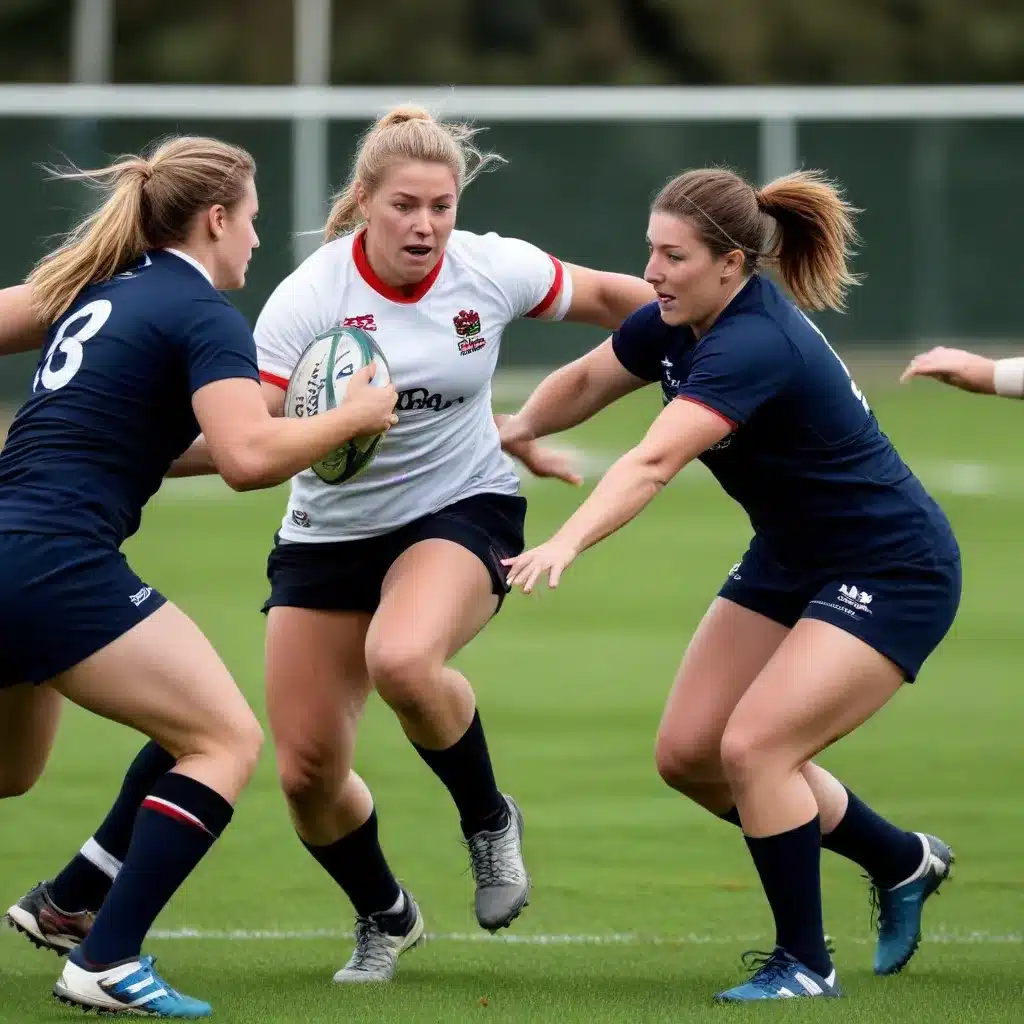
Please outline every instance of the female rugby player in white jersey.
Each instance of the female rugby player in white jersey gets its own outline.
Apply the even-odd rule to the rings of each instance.
[[[390,979],[400,953],[419,941],[424,926],[416,904],[395,879],[378,843],[377,816],[368,786],[352,769],[356,730],[368,696],[374,689],[392,707],[418,753],[448,789],[459,813],[476,885],[476,916],[489,931],[511,924],[527,902],[529,882],[521,850],[522,817],[516,804],[497,787],[472,687],[448,662],[495,615],[507,590],[501,560],[522,550],[525,505],[511,461],[503,455],[491,407],[491,385],[503,329],[515,318],[570,319],[613,329],[655,294],[643,280],[566,265],[523,240],[454,230],[458,197],[471,179],[496,157],[479,153],[467,126],[438,122],[420,109],[398,109],[377,121],[362,141],[350,179],[330,210],[325,244],[274,290],[255,329],[264,394],[271,413],[282,415],[286,385],[300,354],[316,334],[341,323],[370,330],[388,361],[398,394],[398,420],[367,470],[341,486],[329,486],[307,471],[293,478],[291,497],[268,566],[266,694],[282,787],[300,840],[351,899],[357,914],[357,947],[336,981],[369,981]],[[116,869],[92,840],[56,880],[67,904],[88,887],[95,901]],[[87,929],[92,908],[82,897],[80,906],[44,907],[60,934],[46,934],[49,946],[73,945]],[[134,764],[112,816],[123,818],[162,754],[153,744]],[[573,478],[555,456],[529,443],[508,448],[536,473]],[[201,443],[181,461],[180,473],[210,471]],[[38,921],[42,897],[38,892],[23,911]]]

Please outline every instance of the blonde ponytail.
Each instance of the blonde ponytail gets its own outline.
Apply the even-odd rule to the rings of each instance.
[[[403,106],[390,111],[369,128],[362,138],[348,182],[332,199],[332,205],[324,230],[325,241],[330,241],[359,227],[363,222],[357,199],[357,183],[371,195],[379,188],[386,172],[396,163],[411,160],[443,164],[451,169],[459,194],[480,172],[505,161],[499,154],[481,152],[472,141],[481,129],[464,123],[437,121],[426,109],[413,106]]]
[[[244,194],[247,182],[255,173],[254,159],[244,150],[215,139],[199,137],[180,137],[167,140],[149,156],[126,155],[110,166],[96,170],[51,170],[51,178],[84,181],[105,194],[100,207],[71,231],[58,249],[41,259],[28,278],[38,316],[49,325],[61,316],[84,287],[110,279],[120,268],[141,257],[147,249],[163,247],[185,239],[194,214],[217,203],[231,208]]]
[[[29,277],[37,311],[48,325],[58,319],[79,292],[91,282],[108,279],[120,267],[140,257],[146,248],[144,202],[144,188],[153,173],[149,163],[141,159],[129,159],[96,171],[51,172],[51,178],[83,181],[109,192],[108,198],[97,210],[74,229],[59,248],[42,260]]]

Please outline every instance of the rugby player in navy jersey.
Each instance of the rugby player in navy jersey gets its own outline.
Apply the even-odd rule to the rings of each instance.
[[[609,342],[547,378],[503,429],[504,441],[540,437],[578,424],[615,399],[650,382],[659,382],[665,406],[641,443],[615,463],[581,507],[548,542],[507,561],[510,582],[529,592],[545,574],[552,588],[579,553],[625,525],[687,464],[698,457],[749,515],[754,536],[691,640],[668,700],[655,747],[658,769],[667,784],[741,827],[776,921],[776,947],[753,959],[751,980],[717,996],[727,1002],[841,994],[822,925],[819,863],[822,846],[860,863],[871,879],[881,912],[874,970],[887,975],[903,968],[919,945],[922,904],[948,874],[953,854],[939,839],[890,825],[810,759],[874,714],[917,672],[952,624],[962,588],[959,551],[949,522],[888,441],[843,363],[801,309],[840,308],[853,278],[846,265],[855,235],[851,208],[821,174],[801,171],[756,189],[728,170],[696,170],[668,182],[654,201],[647,234],[651,253],[646,273],[659,298],[630,316]],[[795,304],[760,271],[775,265]]]
[[[184,137],[167,141],[148,157],[126,157],[102,171],[74,173],[107,191],[103,205],[35,268],[26,285],[0,292],[0,352],[44,344],[29,396],[15,418],[0,457],[0,763],[0,797],[25,793],[40,776],[53,742],[62,698],[147,734],[166,761],[140,801],[120,870],[86,938],[71,954],[53,992],[58,998],[87,1009],[188,1018],[209,1016],[209,1004],[179,994],[158,975],[140,947],[154,919],[231,820],[234,803],[252,772],[263,740],[259,724],[214,649],[189,618],[133,572],[118,549],[139,528],[142,510],[167,471],[202,431],[219,474],[236,490],[279,484],[352,437],[386,429],[394,420],[395,390],[368,386],[366,371],[336,411],[304,420],[271,418],[261,394],[254,339],[244,318],[218,291],[241,287],[257,237],[252,223],[257,211],[253,160],[245,151],[212,139]],[[38,325],[51,324],[43,340]]]

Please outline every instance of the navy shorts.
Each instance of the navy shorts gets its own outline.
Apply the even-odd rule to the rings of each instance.
[[[437,538],[451,541],[474,553],[483,563],[491,576],[492,590],[499,598],[499,607],[509,589],[502,560],[520,554],[524,547],[525,497],[483,493],[463,499],[389,533],[365,539],[335,542],[285,542],[277,539],[268,559],[267,575],[272,589],[262,611],[279,605],[311,609],[374,613],[379,605],[383,580],[392,565],[404,551],[422,540]]]
[[[791,628],[801,617],[826,621],[856,636],[900,667],[909,683],[914,681],[924,661],[940,643],[953,623],[960,602],[962,580],[960,559],[952,547],[948,557],[878,570],[844,572],[799,570],[782,564],[755,538],[742,561],[733,567],[718,595]]]
[[[70,668],[118,638],[165,603],[165,597],[144,583],[132,570],[119,550],[81,537],[24,533],[0,534],[0,688],[25,683],[42,683]]]

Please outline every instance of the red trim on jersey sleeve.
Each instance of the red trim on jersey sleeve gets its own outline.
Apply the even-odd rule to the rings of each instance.
[[[354,237],[352,250],[355,267],[365,283],[379,294],[393,302],[404,304],[414,304],[424,297],[440,274],[444,258],[443,252],[435,265],[419,283],[402,288],[395,288],[381,280],[371,266],[365,251],[365,228]]]
[[[730,429],[734,432],[740,425],[718,410],[698,399],[685,395],[677,396],[675,400],[689,402],[707,410],[713,413],[729,425]]]
[[[283,390],[287,390],[289,382],[288,379],[265,370],[259,370],[259,376],[262,381],[275,385]]]
[[[564,278],[564,268],[562,262],[548,254],[554,267],[554,279],[548,291],[540,302],[527,313],[525,317],[536,317],[549,308],[561,291]]]

